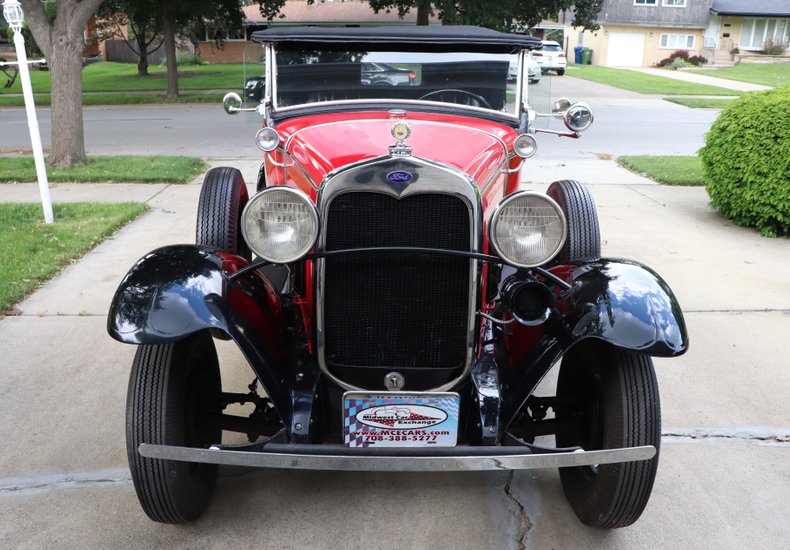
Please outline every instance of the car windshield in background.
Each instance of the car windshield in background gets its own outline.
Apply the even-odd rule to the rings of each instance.
[[[276,105],[280,108],[322,102],[360,100],[418,100],[443,102],[515,114],[514,94],[516,85],[510,84],[511,93],[507,94],[510,55],[500,54],[470,53],[334,51],[325,50],[277,51]]]
[[[555,52],[563,52],[562,47],[556,44],[548,44],[544,43],[544,45],[542,49],[542,51]]]

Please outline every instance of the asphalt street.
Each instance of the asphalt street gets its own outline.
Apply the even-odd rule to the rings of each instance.
[[[523,172],[524,183],[542,190],[551,180],[572,177],[588,182],[598,205],[605,255],[643,261],[662,275],[677,294],[689,326],[691,349],[682,358],[654,360],[661,390],[663,434],[658,475],[651,500],[640,520],[630,528],[608,531],[583,527],[564,500],[557,470],[483,473],[421,474],[222,470],[214,501],[202,519],[187,527],[152,524],[139,508],[126,464],[124,401],[134,347],[111,341],[105,330],[107,309],[116,286],[135,260],[159,245],[193,241],[199,179],[188,185],[57,184],[52,187],[53,201],[145,201],[152,210],[119,231],[19,305],[20,315],[0,319],[0,548],[327,548],[534,549],[597,548],[616,549],[781,548],[790,540],[787,497],[790,492],[790,413],[786,403],[790,379],[790,239],[765,239],[752,230],[734,226],[711,209],[704,188],[659,186],[595,155],[672,150],[669,119],[677,122],[675,142],[686,142],[692,153],[714,113],[677,107],[657,99],[610,91],[566,78],[559,94],[587,100],[598,110],[596,124],[580,141],[539,136],[544,156],[530,160]],[[251,140],[259,124],[254,115],[229,117],[213,106],[86,109],[87,146],[92,153],[143,153],[160,143],[165,154],[196,154],[240,167],[251,182],[260,158]],[[219,342],[224,388],[243,392],[250,372],[232,342]],[[0,109],[2,148],[26,148],[16,110]],[[0,185],[0,201],[38,201],[37,184]],[[618,135],[606,130],[608,109],[621,118]],[[665,144],[657,138],[652,125],[665,129]],[[579,147],[553,155],[554,147]],[[543,388],[549,393],[553,378],[548,377]]]
[[[686,108],[664,101],[659,97],[646,96],[572,78],[562,77],[545,77],[538,87],[542,93],[550,86],[551,97],[563,96],[589,103],[595,112],[595,122],[579,141],[538,133],[539,158],[576,157],[594,158],[598,155],[693,155],[703,144],[704,135],[717,115],[715,111]],[[262,124],[256,113],[241,113],[236,116],[227,116],[219,103],[194,105],[86,107],[84,111],[85,140],[87,153],[98,155],[121,154],[157,154],[188,155],[206,158],[234,158],[259,155],[253,137]],[[31,149],[24,109],[0,108],[0,154],[12,154]],[[51,144],[50,108],[39,108],[37,113],[45,151]],[[564,129],[560,121],[553,121],[553,129]],[[539,101],[543,105],[548,108],[548,101]]]

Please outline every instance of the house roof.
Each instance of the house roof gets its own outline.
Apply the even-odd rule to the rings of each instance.
[[[243,7],[244,16],[248,25],[265,25],[270,26],[293,25],[308,25],[343,26],[351,24],[356,25],[393,25],[397,24],[410,25],[416,24],[417,10],[413,9],[401,19],[396,10],[390,11],[381,10],[377,15],[366,0],[357,0],[308,3],[306,0],[288,0],[282,8],[278,17],[270,21],[261,16],[257,3]],[[434,15],[429,19],[432,24],[439,23],[438,18]]]
[[[295,47],[303,48],[305,43],[313,43],[323,45],[343,44],[348,45],[359,45],[371,50],[396,46],[401,50],[453,51],[459,47],[472,51],[499,53],[510,53],[521,48],[538,49],[542,48],[542,41],[538,38],[522,34],[502,33],[481,27],[469,26],[398,26],[361,27],[291,27],[281,26],[254,32],[251,38],[256,41],[277,43],[283,48]]]
[[[787,0],[713,0],[711,11],[713,14],[720,15],[747,16],[780,17],[790,17],[790,2]]]

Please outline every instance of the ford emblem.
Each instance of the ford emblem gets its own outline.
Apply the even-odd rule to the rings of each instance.
[[[411,182],[415,177],[410,173],[405,171],[393,171],[386,175],[387,180],[392,183],[399,184],[407,184]]]

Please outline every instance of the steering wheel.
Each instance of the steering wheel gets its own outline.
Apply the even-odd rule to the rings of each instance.
[[[481,106],[489,109],[493,109],[489,102],[482,96],[462,89],[440,89],[428,93],[420,97],[419,100],[423,100],[431,98],[433,96],[440,96],[443,94],[458,95],[465,96],[470,99],[476,101]],[[463,104],[475,106],[468,102],[464,103],[459,101],[449,101],[450,103]]]

